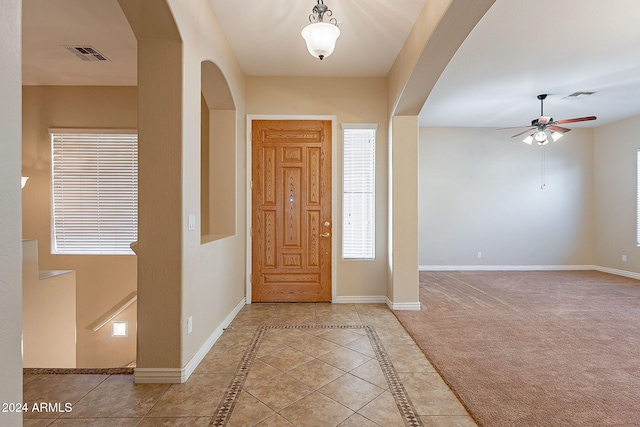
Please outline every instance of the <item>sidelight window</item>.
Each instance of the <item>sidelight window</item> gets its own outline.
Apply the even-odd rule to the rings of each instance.
[[[342,247],[343,259],[375,259],[375,137],[377,125],[373,124],[343,124],[343,222]]]

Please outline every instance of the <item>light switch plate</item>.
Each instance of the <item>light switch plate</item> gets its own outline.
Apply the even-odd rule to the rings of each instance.
[[[194,215],[189,215],[188,218],[188,230],[191,231],[195,231],[196,227],[196,216]]]

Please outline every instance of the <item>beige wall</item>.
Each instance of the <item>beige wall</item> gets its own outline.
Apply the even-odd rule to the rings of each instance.
[[[202,244],[200,230],[182,232],[182,285],[181,328],[182,339],[181,350],[181,364],[183,368],[216,332],[220,332],[225,320],[236,306],[244,301],[245,283],[245,242],[246,236],[245,205],[246,185],[245,174],[244,77],[235,58],[228,45],[216,18],[206,0],[194,0],[187,3],[180,0],[168,0],[183,42],[182,147],[182,214],[184,220],[189,215],[200,215],[200,151],[201,61],[212,61],[225,78],[235,106],[235,153],[230,156],[235,165],[235,177],[229,177],[227,184],[231,186],[230,197],[224,202],[235,204],[235,234],[222,239]],[[193,318],[193,332],[187,335],[186,326],[188,317]],[[218,102],[227,105],[223,100],[206,100],[213,109]],[[199,217],[195,224],[200,224]]]
[[[426,2],[392,67],[388,75],[389,81],[388,104],[391,115],[413,116],[418,114],[429,94],[450,60],[471,31],[496,0],[431,0]]]
[[[59,86],[24,86],[23,91],[23,173],[31,178],[23,191],[23,238],[38,240],[39,256],[39,269],[44,270],[76,270],[77,286],[76,298],[77,340],[77,367],[110,367],[126,365],[136,358],[135,344],[136,306],[132,306],[120,315],[115,320],[127,320],[130,326],[129,338],[112,338],[108,325],[94,333],[89,326],[128,294],[136,290],[136,255],[123,256],[109,255],[55,255],[51,253],[51,143],[47,129],[51,127],[66,128],[137,128],[137,91],[135,87],[81,87]]]
[[[420,244],[420,264],[432,266],[467,265],[593,265],[594,221],[593,129],[575,129],[557,142],[548,144],[544,149],[546,160],[546,187],[541,189],[541,146],[529,146],[511,137],[507,132],[481,128],[420,128],[419,228]],[[477,252],[482,252],[482,258],[478,259]]]
[[[41,274],[38,268],[38,242],[34,240],[23,240],[23,260],[22,265],[23,305],[22,328],[23,348],[23,368],[76,368],[76,276],[74,270],[47,270]]]
[[[202,244],[234,235],[236,226],[236,208],[235,203],[228,203],[236,198],[236,134],[237,120],[235,106],[230,90],[225,78],[220,69],[210,61],[202,61],[201,66],[201,90],[203,100],[201,106],[201,219],[201,228]]]
[[[20,107],[21,103],[20,87],[21,83],[21,0],[8,0],[3,2],[0,17],[0,91],[0,127],[2,131],[0,165],[0,342],[0,402],[22,402],[21,319],[21,219],[20,215],[21,203],[21,191],[18,182],[20,177],[21,115]],[[0,425],[10,427],[22,425],[22,414],[0,412]]]
[[[595,245],[595,263],[603,267],[636,273],[640,273],[640,251],[637,244],[636,228],[637,220],[637,151],[640,147],[638,135],[640,130],[640,115],[632,118],[595,128],[595,222],[596,226]],[[622,255],[626,255],[627,261],[622,261]]]
[[[417,222],[418,214],[418,183],[416,178],[418,174],[418,159],[416,155],[418,151],[419,127],[417,116],[394,116],[392,120],[391,139],[389,150],[391,159],[390,164],[393,172],[390,181],[391,188],[390,195],[390,266],[389,273],[390,277],[388,295],[394,309],[419,309],[418,244]]]
[[[207,153],[209,166],[208,177],[209,198],[205,201],[209,203],[208,209],[209,213],[208,236],[203,236],[202,243],[232,236],[236,233],[236,204],[229,202],[236,200],[236,189],[235,180],[237,175],[236,170],[236,125],[237,119],[235,110],[211,110],[209,116],[209,129],[208,140],[210,148]]]
[[[183,51],[181,43],[173,39],[154,38],[154,34],[138,41],[139,145],[139,212],[137,253],[138,257],[138,325],[137,370],[151,368],[179,368],[181,364],[180,354],[182,338],[181,308],[182,302],[182,239],[184,230],[182,196],[182,61]],[[162,31],[160,25],[151,29]]]
[[[320,83],[317,78],[247,77],[247,114],[263,115],[336,115],[338,123],[336,150],[333,157],[333,169],[338,168],[338,173],[334,175],[338,180],[333,187],[340,193],[342,186],[341,177],[342,154],[342,123],[377,123],[376,148],[376,259],[372,261],[344,260],[338,252],[336,269],[337,283],[333,284],[336,288],[338,297],[361,296],[386,296],[387,280],[387,179],[388,162],[387,137],[388,133],[386,99],[387,88],[385,78],[323,78]],[[336,246],[340,252],[341,245],[342,215],[341,197],[337,196],[338,203],[333,209],[335,221],[332,228],[334,238],[338,239]]]
[[[450,60],[469,33],[496,0],[435,0],[426,2],[410,32],[388,75],[388,90],[387,97],[389,120],[392,125],[389,149],[393,152],[389,172],[390,194],[389,262],[389,284],[388,295],[395,309],[419,309],[417,268],[418,246],[415,237],[418,233],[418,220],[415,205],[416,192],[408,189],[414,189],[418,179],[416,167],[403,168],[403,161],[396,161],[393,157],[397,155],[404,159],[418,159],[417,123],[417,117],[426,99]],[[411,241],[404,246],[398,236],[411,236]],[[399,215],[403,220],[395,219]]]
[[[118,0],[138,40],[138,69],[140,160],[139,198],[140,208],[138,255],[138,365],[135,382],[180,382],[186,379],[200,356],[222,331],[225,321],[244,300],[245,268],[245,230],[244,103],[244,77],[207,0],[194,0],[187,2],[179,0]],[[235,136],[235,181],[235,196],[226,202],[235,204],[237,233],[229,237],[206,243],[201,243],[201,100],[204,84],[201,80],[202,61],[210,61],[226,80],[215,82],[225,88],[222,99],[209,98],[204,90],[210,108],[219,108],[231,98],[236,111]],[[188,228],[188,218],[192,215],[196,218],[194,231]],[[190,334],[186,328],[190,317],[193,321],[193,330]]]

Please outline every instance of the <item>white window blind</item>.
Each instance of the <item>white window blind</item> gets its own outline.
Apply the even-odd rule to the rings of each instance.
[[[343,124],[343,232],[342,245],[343,259],[375,259],[375,141],[376,125],[353,125]]]
[[[138,161],[137,134],[131,132],[121,133],[113,131],[106,133],[84,130],[85,133],[50,130],[52,143],[52,252],[60,254],[133,254],[129,245],[137,239],[138,193]]]

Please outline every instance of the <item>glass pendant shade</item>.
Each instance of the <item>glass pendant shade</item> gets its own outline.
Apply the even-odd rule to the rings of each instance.
[[[25,188],[23,187],[25,186],[27,181],[29,178],[30,177],[21,177],[21,188]]]
[[[319,22],[309,24],[302,30],[301,35],[305,39],[308,51],[313,56],[322,59],[331,55],[335,47],[336,41],[340,34],[340,29],[335,25],[328,23]]]
[[[523,139],[523,142],[529,145],[531,145],[533,141],[533,135],[529,135]]]
[[[553,132],[551,135],[552,138],[554,142],[560,139],[563,135],[561,133],[557,132]]]
[[[547,136],[545,132],[541,131],[540,131],[536,133],[534,137],[537,142],[541,144],[545,141],[547,140]]]

